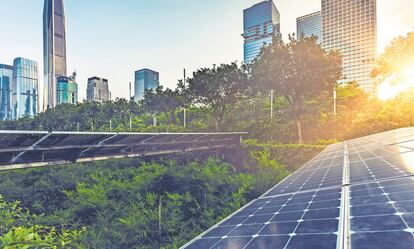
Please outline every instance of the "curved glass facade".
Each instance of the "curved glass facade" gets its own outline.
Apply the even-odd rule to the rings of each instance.
[[[11,89],[13,73],[13,67],[9,65],[0,64],[0,120],[7,120],[11,119]]]
[[[17,119],[25,116],[34,117],[38,112],[38,63],[32,60],[21,58],[15,58],[13,65],[12,95],[12,118]]]
[[[44,4],[43,23],[44,54],[44,75],[45,79],[44,90],[44,96],[43,109],[54,108],[57,102],[56,94],[57,90],[56,85],[57,84],[56,80],[58,77],[67,75],[66,55],[66,28],[64,6],[63,0],[45,0]]]
[[[271,43],[272,41],[272,37],[275,36],[280,35],[280,15],[272,0],[268,0],[257,4],[249,8],[244,10],[244,60],[245,63],[250,63],[260,54],[262,47]]]
[[[57,95],[56,93],[57,99],[57,105],[64,104],[76,104],[78,101],[78,86],[73,77],[58,77],[57,80]]]

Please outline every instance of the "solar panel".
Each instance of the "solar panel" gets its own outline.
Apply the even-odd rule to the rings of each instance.
[[[140,157],[142,156],[159,155],[225,148],[231,148],[240,145],[241,136],[247,134],[242,132],[230,133],[110,133],[88,132],[53,132],[31,131],[0,131],[0,170],[34,167],[68,163],[83,162],[116,158]]]
[[[368,249],[386,248],[401,249],[414,249],[414,128],[406,128],[377,134],[332,145],[274,187],[233,214],[186,244],[183,248],[216,249],[267,248],[324,249],[345,248]]]
[[[401,178],[396,180],[375,182],[351,187],[351,240],[352,248],[388,248],[401,249],[414,248],[414,178]]]

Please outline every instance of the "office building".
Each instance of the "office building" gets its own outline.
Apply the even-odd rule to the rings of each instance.
[[[371,73],[375,65],[377,51],[377,31],[376,0],[322,0],[322,16],[323,38],[323,45],[325,49],[329,51],[336,50],[342,54],[343,58],[343,75],[342,82],[356,81],[363,89],[369,93],[374,93],[374,82],[371,78]]]
[[[144,99],[144,96],[145,90],[155,89],[160,86],[159,77],[159,73],[155,71],[148,69],[143,69],[135,72],[135,93],[134,100],[137,102]]]
[[[17,119],[26,116],[30,117],[34,117],[38,112],[38,108],[39,104],[38,99],[38,63],[32,60],[21,58],[15,58],[13,65],[12,92],[12,119]]]
[[[93,101],[102,102],[110,100],[110,94],[109,90],[108,81],[107,79],[100,78],[95,76],[95,77],[90,78],[88,79],[87,90],[87,101],[91,102]]]
[[[13,70],[13,66],[2,64],[0,64],[0,120],[10,120],[11,118],[12,111],[11,106],[11,90],[12,84]]]
[[[318,38],[318,42],[322,42],[323,38],[322,23],[322,15],[320,11],[314,13],[297,18],[297,37],[299,40],[303,34],[305,36],[303,37],[308,37],[315,36]]]
[[[54,108],[56,105],[56,91],[57,93],[56,82],[57,78],[61,76],[67,76],[66,51],[66,24],[63,0],[44,0],[43,27],[43,37],[44,59],[44,95],[43,110],[50,108]]]
[[[78,101],[78,85],[76,82],[76,73],[73,73],[72,76],[68,77],[64,76],[61,76],[57,78],[57,105],[64,104],[76,104]]]
[[[243,14],[243,20],[244,32],[242,36],[244,37],[244,62],[248,64],[254,61],[255,58],[260,54],[262,47],[266,45],[271,44],[274,36],[280,36],[280,15],[277,9],[272,0],[268,0],[257,4],[249,8],[244,10]]]

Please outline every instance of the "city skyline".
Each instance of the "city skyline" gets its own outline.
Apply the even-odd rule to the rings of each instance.
[[[196,1],[189,3],[182,1],[172,1],[162,2],[168,7],[157,13],[161,1],[148,2],[140,1],[125,1],[117,6],[111,6],[109,1],[90,1],[86,3],[77,0],[65,2],[68,30],[68,71],[78,70],[79,94],[79,101],[85,98],[87,78],[97,74],[107,78],[118,87],[111,89],[114,97],[129,97],[129,82],[133,82],[134,70],[145,67],[154,68],[161,73],[160,83],[167,87],[174,87],[178,79],[182,79],[182,69],[186,68],[189,74],[200,67],[210,67],[214,64],[243,61],[243,39],[240,35],[243,31],[243,22],[242,10],[260,2],[248,0],[238,1],[209,1],[208,3]],[[25,1],[18,0],[3,5],[9,9],[3,19],[17,15],[17,9],[27,14],[27,18],[20,20],[6,28],[12,34],[10,40],[4,42],[8,49],[0,55],[0,62],[6,64],[16,57],[30,58],[39,62],[39,68],[43,68],[42,61],[42,25],[41,21],[43,4],[42,0]],[[392,38],[412,30],[414,23],[413,18],[407,11],[414,3],[406,0],[399,0],[392,3],[379,3],[378,9],[379,29],[379,53]],[[274,0],[275,4],[281,14],[282,32],[285,40],[288,34],[296,31],[296,17],[320,10],[320,0],[309,1],[305,4],[296,4],[301,1]],[[172,11],[174,22],[168,21],[167,27],[160,25],[168,19],[163,17],[151,24],[145,18],[152,15],[161,16],[165,14],[166,9]],[[111,18],[100,14],[100,10],[105,10],[111,7],[116,18]],[[132,10],[135,6],[145,10],[139,17]],[[193,40],[186,39],[185,32],[179,30],[191,30]],[[212,15],[218,16],[213,20],[206,23],[205,18]],[[192,10],[203,10],[196,16]],[[200,29],[191,28],[200,23]],[[30,39],[19,39],[28,35]],[[191,16],[192,22],[186,21]],[[116,31],[115,25],[121,27]],[[150,27],[142,28],[144,24]],[[207,40],[205,34],[209,34]],[[152,33],[154,39],[150,38]]]

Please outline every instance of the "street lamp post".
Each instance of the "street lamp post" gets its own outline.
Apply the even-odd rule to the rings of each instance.
[[[336,119],[337,111],[337,98],[336,87],[334,87],[333,94],[334,110],[334,116]]]
[[[274,95],[274,90],[271,90],[270,95],[271,106],[270,115],[272,121],[273,118],[273,109]]]
[[[156,128],[157,124],[157,120],[156,115],[154,112],[153,119],[153,126],[155,126]]]
[[[183,124],[185,130],[186,128],[186,109],[184,106],[183,111]]]

